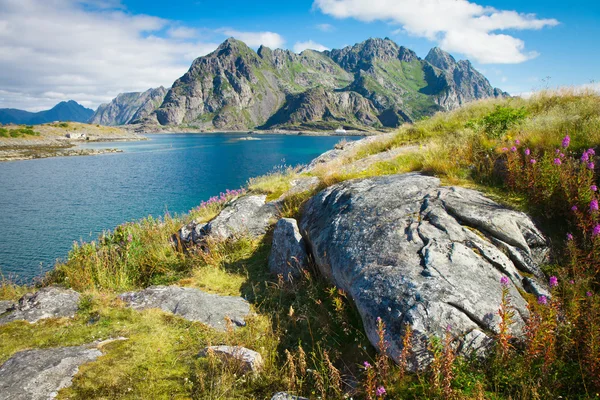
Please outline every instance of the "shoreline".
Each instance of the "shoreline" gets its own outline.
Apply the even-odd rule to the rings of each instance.
[[[342,134],[330,130],[324,131],[301,129],[253,129],[235,130],[231,129],[217,130],[203,130],[198,128],[158,126],[130,125],[124,125],[118,127],[139,135],[152,134],[208,134],[223,133],[257,135],[269,134],[295,136],[351,136],[373,136],[389,132],[390,131],[368,130],[356,130],[358,129],[348,130]]]
[[[80,123],[35,125],[32,129],[35,134],[25,135],[17,137],[0,137],[0,162],[17,161],[55,157],[96,155],[110,153],[117,153],[123,151],[114,148],[100,149],[84,149],[78,146],[85,143],[108,142],[119,142],[148,140],[148,138],[120,128],[98,126]],[[19,129],[20,125],[5,125],[4,127],[10,130]]]

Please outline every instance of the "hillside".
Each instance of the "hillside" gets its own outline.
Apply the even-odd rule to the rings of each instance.
[[[14,397],[28,390],[42,397],[55,388],[63,398],[210,398],[239,399],[340,398],[439,399],[594,398],[600,396],[600,285],[600,221],[598,211],[598,155],[600,148],[600,97],[596,92],[542,92],[529,99],[514,98],[479,101],[390,132],[349,143],[341,142],[306,166],[277,171],[251,180],[246,187],[204,201],[187,215],[151,217],[135,223],[126,223],[88,243],[75,243],[68,257],[36,287],[19,286],[6,281],[0,287],[0,381]],[[26,368],[33,361],[41,368]]]
[[[108,104],[101,104],[93,115],[89,120],[89,124],[97,124],[109,126],[126,125],[143,119],[157,109],[162,103],[167,93],[167,88],[161,87],[154,89],[150,89],[144,92],[133,92],[120,94]]]
[[[94,111],[84,107],[72,100],[60,102],[51,109],[34,113],[26,111],[14,109],[0,109],[0,123],[5,124],[16,124],[35,125],[58,121],[87,122],[94,113]]]
[[[327,130],[341,125],[350,129],[370,129],[395,128],[406,122],[413,122],[442,110],[452,110],[476,99],[507,97],[506,93],[492,87],[484,76],[474,69],[468,61],[457,61],[449,54],[438,48],[433,48],[425,59],[421,59],[411,50],[398,45],[389,39],[372,39],[343,49],[320,52],[306,49],[300,55],[287,50],[260,47],[256,52],[237,39],[230,38],[220,45],[214,52],[195,60],[187,73],[175,81],[159,108],[141,121],[147,130],[159,130],[163,127],[192,127],[203,130],[292,129],[318,128]],[[113,103],[123,102],[118,97]]]

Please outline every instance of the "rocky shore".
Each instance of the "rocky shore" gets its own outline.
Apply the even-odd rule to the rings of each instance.
[[[122,152],[117,149],[86,149],[76,147],[81,143],[99,142],[111,142],[147,140],[147,138],[121,128],[109,127],[70,122],[72,123],[55,123],[31,126],[31,129],[36,135],[22,135],[18,137],[0,137],[0,161],[14,161],[53,157],[93,155]],[[2,127],[9,132],[22,128],[22,126],[8,125]]]

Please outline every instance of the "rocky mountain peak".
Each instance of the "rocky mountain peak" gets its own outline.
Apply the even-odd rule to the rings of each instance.
[[[454,68],[457,63],[453,56],[438,47],[433,47],[424,59],[434,66],[442,70],[447,71]]]

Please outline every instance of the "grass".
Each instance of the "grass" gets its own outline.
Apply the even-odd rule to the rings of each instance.
[[[237,191],[209,200],[186,215],[149,219],[123,225],[90,243],[75,243],[66,262],[57,266],[41,284],[55,283],[74,288],[84,294],[80,311],[74,319],[46,320],[34,325],[16,322],[0,327],[0,363],[21,349],[81,344],[122,335],[129,340],[107,344],[104,357],[81,367],[72,387],[62,390],[59,398],[171,398],[217,399],[268,398],[281,389],[311,398],[341,398],[374,399],[379,388],[386,388],[386,398],[492,399],[591,398],[600,391],[600,312],[598,284],[600,242],[591,233],[600,217],[587,209],[594,195],[589,187],[596,177],[577,160],[583,149],[600,147],[600,95],[565,90],[560,93],[541,93],[528,100],[511,99],[476,102],[451,113],[441,113],[352,148],[336,161],[321,165],[311,173],[321,178],[320,188],[349,179],[417,171],[438,175],[444,183],[480,189],[493,199],[533,214],[555,241],[553,264],[543,267],[560,282],[545,306],[532,301],[527,340],[519,344],[510,340],[503,329],[488,360],[459,357],[451,346],[452,337],[432,339],[431,348],[435,360],[429,370],[410,374],[377,354],[365,336],[359,315],[348,296],[324,280],[312,265],[294,282],[285,282],[267,271],[272,232],[257,240],[242,235],[229,241],[209,241],[206,251],[180,251],[170,241],[171,235],[190,220],[208,221],[218,214]],[[221,333],[156,310],[137,312],[124,307],[115,294],[155,284],[173,283],[224,295],[241,295],[250,301],[256,316],[248,320],[248,327]],[[196,356],[208,344],[239,344],[260,352],[267,362],[261,374],[244,376],[216,359]],[[281,167],[270,174],[249,180],[247,192],[265,194],[269,200],[277,199],[291,187],[291,180],[304,176],[296,169]],[[280,205],[280,216],[300,218],[303,204],[319,189],[289,196]],[[351,168],[352,163],[408,144],[413,146],[391,158],[381,159],[360,170]],[[30,289],[3,280],[0,284],[0,298],[15,299]],[[568,132],[571,140],[560,170],[553,164],[554,152]],[[510,326],[510,298],[502,302],[504,326]],[[540,161],[532,168],[523,151],[526,147]],[[582,214],[563,213],[566,204],[578,204]],[[519,140],[517,152],[501,150],[512,145]],[[564,242],[567,229],[574,234],[574,241]],[[365,359],[372,367],[364,368]]]
[[[27,136],[38,136],[41,134],[38,132],[33,130],[31,126],[25,126],[23,127],[16,127],[6,128],[0,127],[0,137],[13,138],[19,138]]]

